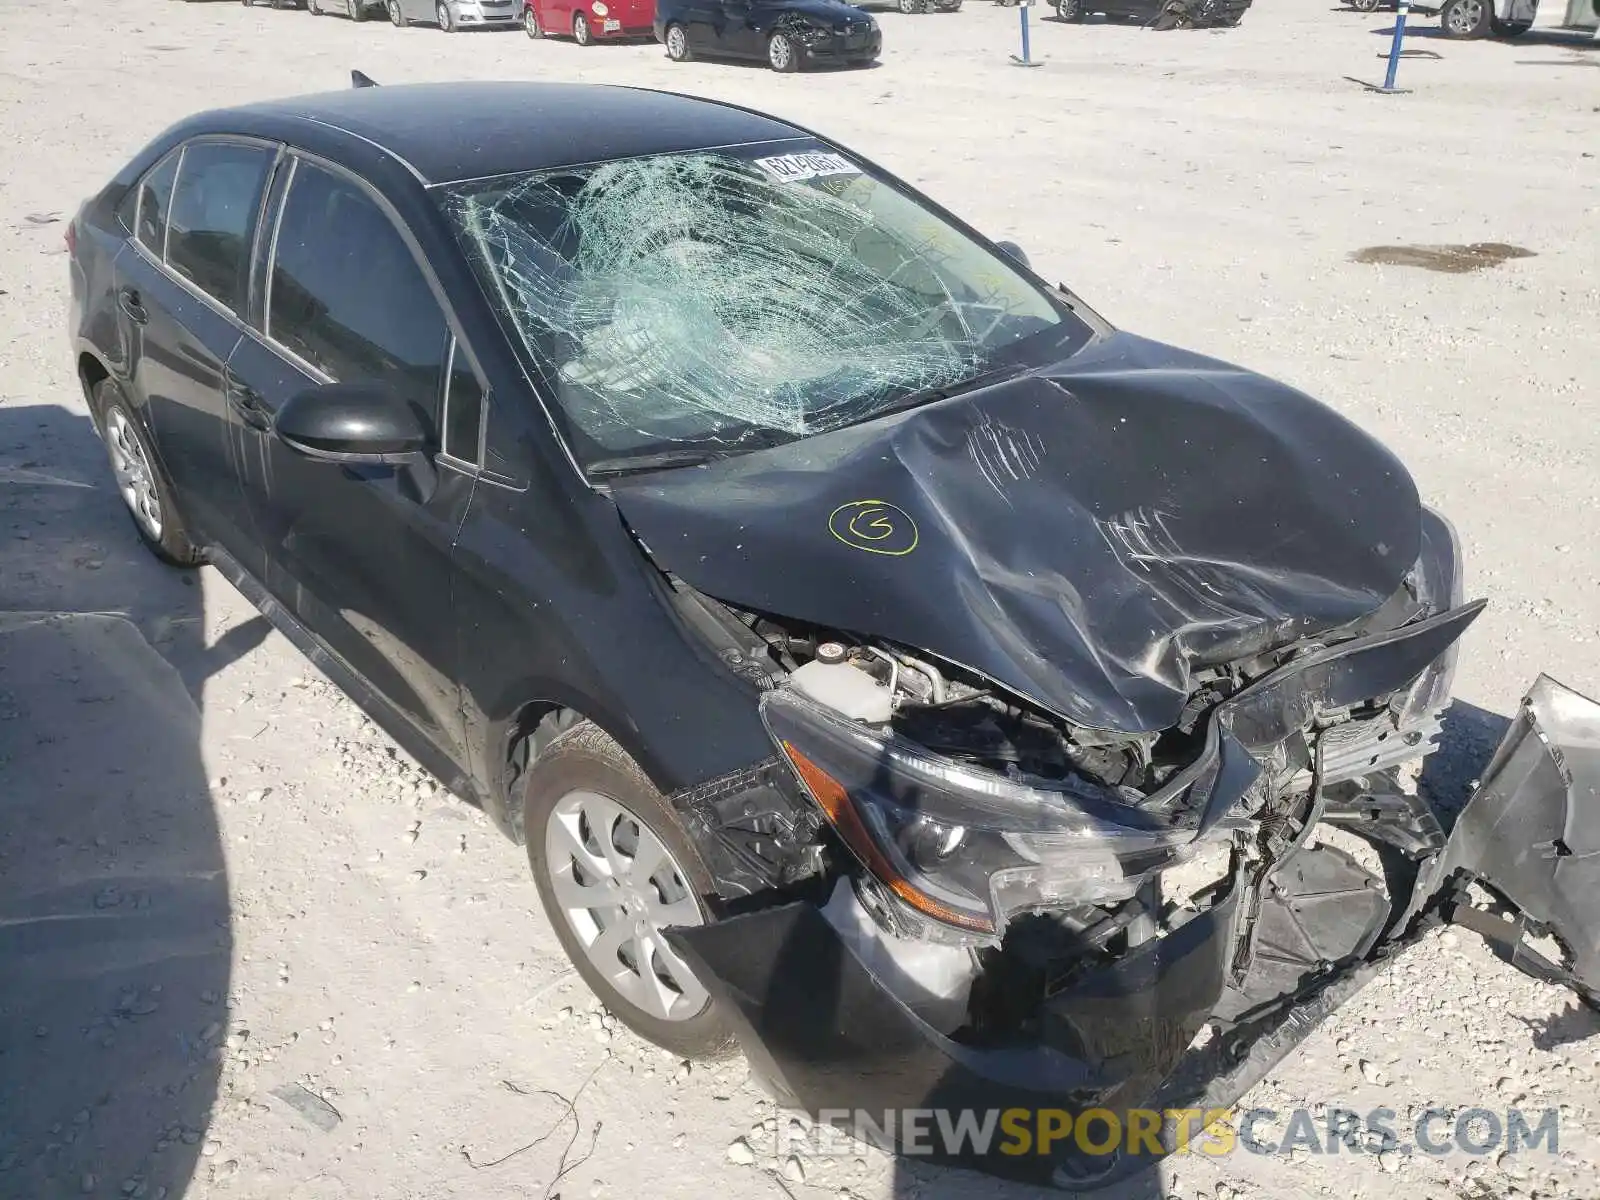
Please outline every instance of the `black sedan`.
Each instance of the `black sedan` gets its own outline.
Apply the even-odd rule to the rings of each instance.
[[[673,61],[686,62],[698,56],[767,61],[778,72],[792,72],[819,65],[861,66],[873,62],[882,51],[881,31],[874,17],[863,10],[837,0],[657,0],[654,33]]]
[[[162,133],[72,220],[70,329],[77,372],[138,535],[170,564],[212,563],[414,756],[524,846],[547,916],[587,984],[632,1029],[681,1055],[715,1054],[737,1041],[784,1100],[810,1110],[1009,1109],[1231,1103],[1431,912],[1448,881],[1498,862],[1503,893],[1541,903],[1578,957],[1567,978],[1600,980],[1594,936],[1568,919],[1594,908],[1593,873],[1517,848],[1523,835],[1594,858],[1594,829],[1560,814],[1580,756],[1540,772],[1578,707],[1553,686],[1536,696],[1451,841],[1398,771],[1433,748],[1459,637],[1482,607],[1463,598],[1456,539],[1391,453],[1314,399],[1248,371],[1115,330],[1074,295],[861,156],[798,126],[729,105],[630,88],[467,83],[352,90],[205,113]],[[1170,1138],[1111,1153],[1041,1136],[1035,1154],[1004,1140],[935,1145],[934,1155],[1032,1179],[1109,1177],[1171,1147]],[[1336,826],[1370,842],[1381,873],[1311,835]]]

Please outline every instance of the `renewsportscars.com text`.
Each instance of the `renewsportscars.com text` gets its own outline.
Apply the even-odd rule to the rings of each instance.
[[[1479,1156],[1502,1152],[1559,1152],[1559,1110],[1552,1108],[1538,1110],[1429,1107],[1407,1120],[1388,1107],[1362,1110],[1334,1108],[1257,1109],[1092,1109],[1077,1113],[1062,1109],[907,1109],[880,1111],[823,1109],[814,1123],[797,1117],[779,1119],[771,1152],[783,1156],[798,1149],[813,1155],[846,1155],[858,1140],[903,1154],[1048,1155],[1073,1149],[1088,1155],[1163,1155],[1163,1131],[1171,1133],[1166,1148],[1174,1153],[1287,1155],[1299,1151],[1323,1155],[1384,1153],[1442,1155],[1457,1151]]]

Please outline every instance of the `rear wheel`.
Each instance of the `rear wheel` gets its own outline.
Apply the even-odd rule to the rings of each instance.
[[[703,898],[713,893],[708,869],[661,794],[620,746],[592,723],[583,721],[551,740],[523,779],[524,825],[530,866],[546,913],[575,968],[610,1011],[641,1036],[674,1053],[693,1058],[723,1056],[733,1047],[730,1028],[704,988],[660,934],[667,927],[704,925],[714,917]]]
[[[173,490],[154,453],[144,427],[119,389],[110,380],[102,381],[94,390],[95,411],[119,494],[127,508],[142,542],[159,558],[174,566],[193,566],[203,561],[203,553],[191,542],[176,506]]]
[[[572,36],[579,46],[588,46],[592,41],[592,31],[586,16],[582,11],[574,13],[572,29]]]
[[[407,23],[400,5],[399,0],[388,0],[387,9],[390,21],[396,28],[404,28]]]
[[[1365,13],[1369,13],[1377,10],[1382,0],[1347,0],[1350,7],[1359,12]]]
[[[1533,21],[1503,21],[1495,17],[1491,17],[1490,24],[1490,30],[1494,36],[1505,38],[1519,37],[1529,31],[1532,27]]]
[[[320,7],[319,0],[308,0],[307,9],[312,15],[319,16],[324,15],[324,10]]]
[[[1494,13],[1489,0],[1447,0],[1440,11],[1440,25],[1446,36],[1459,39],[1482,38],[1488,31]]]
[[[523,9],[523,27],[528,37],[532,39],[539,39],[543,37],[543,32],[536,13],[531,3]]]
[[[1081,0],[1056,0],[1056,12],[1059,19],[1063,21],[1078,21],[1082,19],[1083,13]]]
[[[366,19],[365,0],[346,0],[346,10],[348,19],[354,22],[361,22]]]
[[[687,62],[692,60],[693,54],[688,42],[685,28],[678,24],[672,24],[665,30],[665,47],[669,59],[676,62]]]
[[[768,43],[768,61],[773,70],[782,73],[791,73],[798,70],[800,57],[799,51],[790,35],[780,31],[772,35]]]

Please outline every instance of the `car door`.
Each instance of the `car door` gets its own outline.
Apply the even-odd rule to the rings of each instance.
[[[746,57],[759,57],[765,52],[754,29],[753,23],[755,18],[753,7],[747,0],[723,0],[713,9],[713,18],[717,52],[733,56]]]
[[[457,344],[433,283],[391,209],[368,186],[329,164],[297,156],[272,214],[272,233],[257,268],[257,319],[227,364],[240,398],[241,485],[266,558],[264,585],[319,642],[446,755],[462,762],[452,614],[453,542],[473,489],[476,443],[454,464],[439,440],[446,392],[467,400],[478,386],[469,351]],[[294,394],[332,382],[378,384],[415,410],[433,435],[428,464],[356,466],[309,459],[290,448],[272,432],[272,417]]]
[[[251,538],[228,437],[229,423],[223,385],[224,365],[242,333],[242,310],[251,246],[263,186],[279,148],[253,141],[207,138],[189,142],[154,167],[142,181],[133,239],[119,252],[114,267],[116,293],[131,383],[149,421],[158,453],[176,491],[178,502],[200,541],[213,541],[236,553],[247,554]]]

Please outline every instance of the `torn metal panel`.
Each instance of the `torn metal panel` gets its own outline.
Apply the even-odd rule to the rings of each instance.
[[[1193,673],[1357,622],[1385,607],[1385,623],[1400,624],[1423,606],[1401,588],[1423,549],[1424,513],[1409,474],[1385,448],[1329,409],[1282,383],[1120,332],[1088,346],[1072,357],[952,399],[687,471],[663,472],[617,482],[612,495],[658,561],[705,593],[755,609],[917,647],[980,672],[1083,726],[1132,732],[1171,728],[1196,686]]]
[[[1600,1003],[1600,705],[1543,674],[1533,684],[1451,835],[1435,878],[1446,883],[1457,871],[1482,880],[1516,906],[1531,932],[1552,931],[1570,955],[1570,968],[1565,978]],[[1516,965],[1523,926],[1517,924],[1509,950]],[[1473,927],[1492,935],[1494,929],[1479,922]]]

